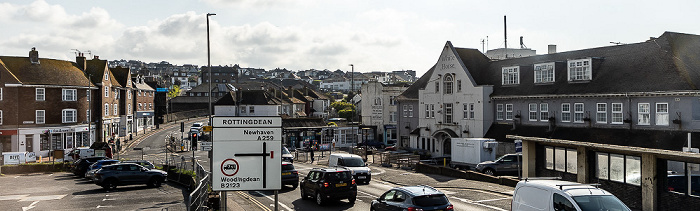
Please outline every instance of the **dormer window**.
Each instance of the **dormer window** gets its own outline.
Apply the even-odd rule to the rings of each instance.
[[[519,68],[518,66],[515,66],[511,67],[503,67],[502,70],[502,85],[515,85],[519,84]]]
[[[109,76],[108,73],[110,72],[105,71],[104,78],[105,82],[107,80],[109,80]]]
[[[554,64],[552,61],[551,63],[547,63],[537,64],[534,65],[534,83],[549,83],[554,82]]]
[[[591,63],[591,59],[590,58],[586,59],[572,60],[568,61],[568,81],[588,81],[592,79]]]

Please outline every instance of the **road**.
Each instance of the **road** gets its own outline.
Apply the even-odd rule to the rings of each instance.
[[[358,185],[358,198],[354,205],[345,200],[334,203],[332,202],[325,205],[321,208],[311,199],[306,200],[302,200],[300,196],[299,188],[292,190],[289,186],[279,191],[278,198],[280,203],[279,210],[369,210],[371,201],[397,185],[379,180],[379,175],[386,173],[386,171],[397,171],[393,173],[412,174],[410,172],[388,168],[372,167],[373,173],[373,179],[371,183],[367,185]],[[476,210],[503,211],[509,209],[511,199],[509,195],[495,193],[486,191],[450,188],[437,188],[441,191],[446,194],[456,210]],[[244,210],[274,210],[274,191],[238,191],[236,192],[227,192],[227,196],[237,202]],[[295,163],[295,168],[300,171],[300,176],[305,176],[312,168],[321,166],[304,163]],[[242,201],[248,201],[244,203],[239,203]],[[412,181],[405,181],[409,183]]]

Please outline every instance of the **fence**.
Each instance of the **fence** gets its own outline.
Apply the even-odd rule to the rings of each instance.
[[[401,168],[402,167],[415,168],[416,164],[420,161],[420,156],[418,155],[402,153],[384,152],[380,152],[382,153],[378,153],[380,157],[380,162],[381,164],[386,166],[397,165],[397,167]]]
[[[196,171],[197,178],[202,178],[197,181],[197,187],[191,192],[189,196],[186,200],[186,204],[188,207],[188,211],[201,210],[208,210],[208,195],[209,197],[208,191],[211,185],[211,174],[208,172],[197,162],[197,166]]]
[[[169,180],[172,179],[173,181],[189,187],[193,187],[193,189],[185,200],[188,211],[203,210],[209,210],[208,201],[209,190],[211,185],[211,173],[209,172],[197,161],[182,155],[173,154],[168,157],[166,162],[171,172],[174,168],[180,171],[172,176],[169,173]]]

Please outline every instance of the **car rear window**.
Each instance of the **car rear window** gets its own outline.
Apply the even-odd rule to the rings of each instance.
[[[351,180],[352,178],[352,176],[349,171],[343,171],[341,172],[330,172],[326,173],[326,175],[325,179],[329,181],[342,181]]]
[[[448,204],[449,202],[446,196],[442,194],[435,194],[437,195],[432,195],[418,196],[413,198],[413,203],[414,205],[423,207],[430,206],[436,206]]]
[[[290,164],[286,164],[288,165],[282,165],[282,170],[294,170],[294,166]]]

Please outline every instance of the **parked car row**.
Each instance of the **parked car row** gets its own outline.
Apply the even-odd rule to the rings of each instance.
[[[140,160],[134,160],[124,161],[114,160],[104,157],[89,157],[79,159],[73,163],[72,171],[76,176],[83,177],[106,189],[114,189],[118,186],[128,185],[145,184],[150,187],[159,187],[163,182],[167,182],[167,172],[155,169],[154,165],[148,161]]]

